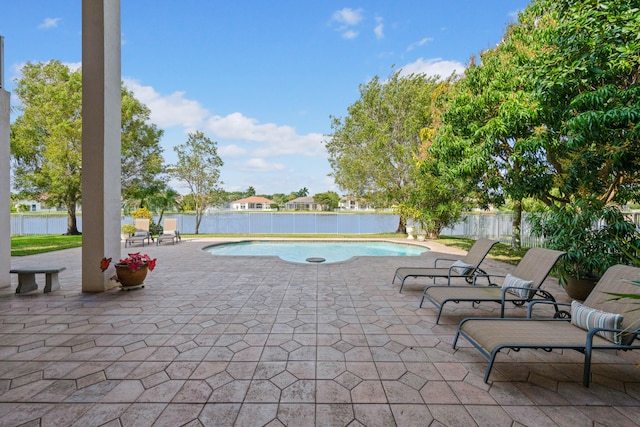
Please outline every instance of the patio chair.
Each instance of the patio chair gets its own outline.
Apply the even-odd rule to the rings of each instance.
[[[163,224],[163,230],[161,234],[157,236],[156,242],[158,246],[163,240],[171,240],[172,244],[174,244],[178,241],[181,241],[181,237],[179,232],[177,229],[177,218],[172,218],[170,219],[164,219]]]
[[[399,292],[402,292],[403,287],[407,278],[411,277],[415,278],[422,277],[432,278],[435,285],[437,278],[447,278],[447,285],[451,285],[451,278],[464,278],[468,283],[472,283],[474,274],[485,272],[479,268],[479,266],[493,246],[499,242],[487,239],[479,239],[473,245],[465,256],[461,258],[436,258],[432,267],[401,267],[396,269],[391,283],[394,284],[398,278],[401,282]],[[447,267],[438,267],[438,261],[454,261]]]
[[[426,299],[435,305],[438,310],[436,324],[438,323],[445,305],[450,302],[458,303],[463,302],[470,302],[474,304],[482,302],[495,302],[501,304],[500,311],[500,317],[504,317],[504,312],[507,301],[518,306],[537,299],[555,301],[554,297],[548,292],[539,288],[546,278],[557,261],[566,252],[540,248],[531,248],[525,254],[512,274],[504,275],[499,275],[483,273],[478,273],[473,277],[474,285],[477,279],[483,277],[488,278],[489,286],[429,286],[425,288],[420,304],[420,308]],[[491,281],[496,277],[504,277],[502,287]]]
[[[125,240],[125,248],[137,242],[141,242],[144,247],[145,239],[149,245],[153,239],[150,232],[150,220],[147,218],[139,218],[134,220],[135,232]]]
[[[517,351],[524,348],[549,350],[558,349],[572,349],[584,353],[583,385],[589,387],[590,378],[592,351],[596,349],[630,350],[640,348],[634,341],[640,332],[640,312],[635,300],[625,299],[616,299],[609,293],[620,294],[638,294],[638,286],[631,283],[630,279],[638,279],[640,275],[640,268],[621,265],[616,265],[608,269],[583,304],[574,301],[570,304],[571,308],[570,318],[542,318],[533,319],[531,315],[534,304],[529,307],[527,318],[513,319],[502,319],[474,318],[464,319],[459,325],[453,344],[454,350],[460,335],[472,344],[490,362],[483,378],[487,382],[497,355],[503,349],[513,349]],[[552,302],[555,306],[568,304]]]

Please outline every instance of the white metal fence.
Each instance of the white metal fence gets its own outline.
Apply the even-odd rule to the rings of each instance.
[[[199,233],[204,234],[363,234],[386,233],[396,231],[399,219],[397,215],[390,214],[344,213],[275,213],[223,212],[203,215],[199,229]],[[12,214],[11,219],[11,235],[62,234],[67,231],[67,219],[65,215],[35,214]],[[196,220],[194,214],[170,214],[164,218],[177,218],[179,232],[189,234],[195,233]],[[134,220],[130,217],[123,217],[121,224],[133,224]],[[82,218],[80,214],[77,218],[78,229],[82,232]],[[153,220],[158,221],[157,217]]]
[[[443,229],[441,233],[443,235],[458,237],[463,237],[476,239],[485,238],[496,240],[507,244],[511,243],[513,236],[513,214],[510,213],[490,214],[477,214],[469,215],[453,227]],[[542,245],[542,239],[535,237],[531,235],[531,224],[528,220],[528,215],[523,213],[520,236],[521,240],[521,245],[525,247],[536,247]]]
[[[395,232],[398,224],[398,216],[394,214],[346,213],[303,213],[271,212],[259,213],[237,212],[220,212],[203,216],[199,232],[203,234],[370,234]],[[513,215],[509,213],[499,214],[470,214],[455,226],[442,230],[442,235],[475,239],[482,238],[489,238],[505,243],[511,243],[513,228],[512,223]],[[11,214],[11,235],[64,234],[67,228],[67,219],[65,215],[38,214]],[[531,226],[526,213],[522,216],[521,235],[521,244],[525,247],[541,246],[541,239],[531,236]],[[171,214],[164,217],[178,219],[178,229],[183,233],[195,233],[195,214]],[[640,224],[640,212],[626,213],[636,225]],[[133,224],[133,219],[129,217],[122,217],[122,224]],[[82,231],[82,215],[77,216],[78,229]]]

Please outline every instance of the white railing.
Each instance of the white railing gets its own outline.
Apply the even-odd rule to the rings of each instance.
[[[364,234],[387,233],[396,231],[399,219],[397,215],[389,214],[363,213],[319,213],[235,212],[221,212],[203,215],[199,229],[199,234]],[[60,234],[66,233],[67,228],[67,219],[66,215],[32,214],[12,214],[11,219],[11,235]],[[164,218],[176,218],[180,232],[184,234],[195,234],[196,219],[194,214],[166,214]],[[122,217],[121,224],[133,224],[134,220],[130,217]],[[77,218],[78,229],[82,232],[82,218],[80,214]],[[156,223],[159,218],[155,217]]]
[[[255,212],[219,212],[204,215],[199,230],[200,234],[362,234],[391,233],[396,231],[398,223],[398,216],[390,213],[371,213]],[[510,243],[513,237],[512,214],[508,213],[469,214],[463,220],[454,226],[442,230],[441,235],[476,239],[487,238],[498,240],[503,243]],[[11,235],[64,234],[67,228],[67,216],[58,214],[11,214]],[[531,236],[531,226],[526,213],[522,216],[521,235],[521,244],[525,247],[541,246],[541,239]],[[177,218],[178,228],[182,233],[191,234],[195,232],[195,214],[167,214],[166,218]],[[628,212],[628,216],[636,225],[640,223],[640,212]],[[133,224],[133,219],[129,217],[122,217],[122,224]],[[82,231],[82,215],[77,216],[78,229]]]

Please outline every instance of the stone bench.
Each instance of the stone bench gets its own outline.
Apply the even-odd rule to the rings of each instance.
[[[45,282],[44,293],[46,293],[59,289],[60,285],[58,279],[58,273],[66,269],[65,267],[30,267],[26,268],[21,268],[11,269],[10,273],[18,274],[18,285],[16,289],[16,293],[23,293],[39,289],[35,279],[35,274],[45,274]]]

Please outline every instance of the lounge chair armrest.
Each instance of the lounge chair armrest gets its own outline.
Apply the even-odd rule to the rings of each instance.
[[[445,258],[435,258],[434,263],[434,268],[438,267],[437,266],[438,261],[454,261],[454,262],[458,260],[459,259]]]
[[[489,281],[488,286],[498,286],[498,284],[492,282],[491,279],[493,277],[502,277],[502,278],[506,277],[505,275],[501,275],[484,273],[480,273],[476,272],[478,271],[477,269],[475,274],[474,272],[473,279],[473,286],[477,285],[476,284],[476,280],[479,278],[485,278]]]
[[[558,307],[571,307],[571,303],[563,303],[554,301],[546,300],[535,300],[530,302],[527,308],[527,318],[532,318],[533,310],[534,306],[541,304],[548,305],[553,305],[555,310],[554,318],[570,318],[570,311],[564,310],[559,310]]]
[[[616,332],[621,333],[627,335],[635,335],[634,341],[640,336],[640,329],[631,330],[627,329],[613,328],[599,328],[595,327],[589,329],[587,335],[587,344],[591,345],[594,336],[599,332]],[[627,344],[613,344],[621,349],[640,348],[639,346],[632,346],[633,340]]]

